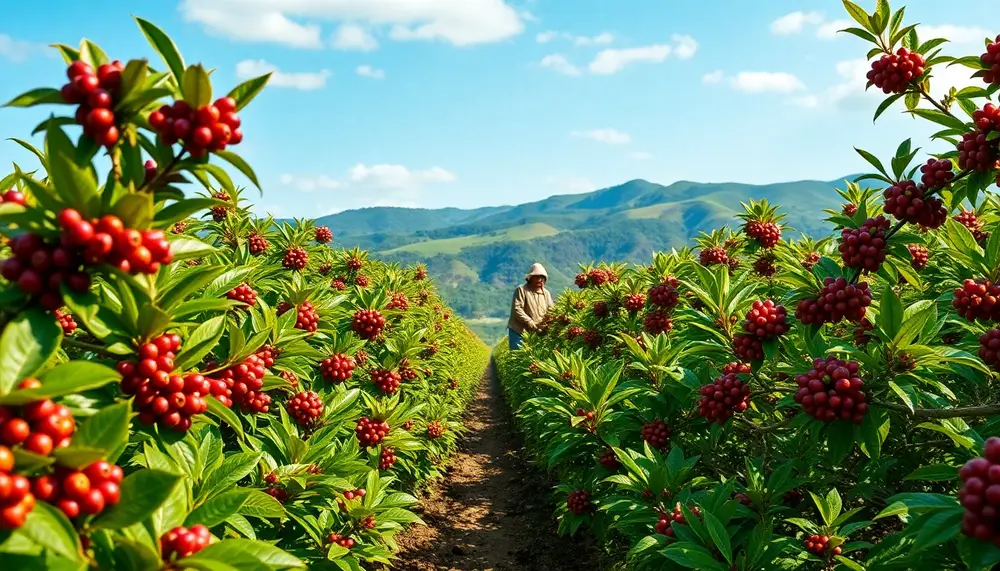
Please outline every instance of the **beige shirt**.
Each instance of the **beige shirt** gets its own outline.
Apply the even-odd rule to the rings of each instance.
[[[510,318],[508,322],[508,328],[521,334],[525,329],[532,329],[541,323],[548,310],[554,305],[550,292],[544,288],[540,291],[534,291],[526,284],[522,284],[515,290],[512,302]]]

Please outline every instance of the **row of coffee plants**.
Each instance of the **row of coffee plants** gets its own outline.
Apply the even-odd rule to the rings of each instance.
[[[951,58],[938,53],[942,38],[919,42],[916,28],[881,0],[873,14],[845,1],[856,27],[844,31],[871,42],[869,86],[889,94],[875,117],[897,102],[906,112],[941,125],[934,144],[941,152],[913,166],[918,151],[906,140],[886,165],[870,153],[858,151],[878,171],[859,179],[879,181],[878,190],[847,183],[842,211],[827,212],[834,234],[818,241],[792,238],[776,205],[751,200],[733,227],[702,236],[696,248],[657,254],[648,268],[613,264],[585,267],[576,280],[580,290],[563,294],[541,330],[526,336],[525,348],[511,353],[503,343],[495,350],[501,382],[531,448],[558,479],[558,525],[568,533],[586,527],[626,554],[628,569],[768,570],[777,569],[929,570],[988,569],[1000,561],[1000,327],[1000,220],[995,186],[1000,170],[1000,110],[988,100],[1000,87],[1000,38],[989,40],[982,56]],[[934,72],[948,65],[966,65],[979,85],[953,91],[939,101],[928,94]]]
[[[364,252],[332,249],[333,232],[306,219],[289,222],[253,218],[224,164],[258,185],[252,167],[229,149],[244,140],[239,112],[262,90],[269,77],[251,79],[224,95],[214,95],[209,73],[200,65],[186,65],[173,42],[154,24],[138,19],[139,28],[162,59],[162,69],[145,60],[113,61],[93,42],[55,46],[67,62],[64,86],[36,89],[15,98],[8,107],[53,105],[56,112],[34,130],[45,135],[42,148],[14,139],[37,156],[39,167],[30,172],[20,169],[0,181],[0,559],[0,569],[202,570],[216,571],[300,568],[358,570],[391,560],[396,534],[419,519],[411,510],[416,486],[439,475],[462,430],[460,415],[479,382],[490,352],[441,301],[422,266],[406,269],[368,259]]]

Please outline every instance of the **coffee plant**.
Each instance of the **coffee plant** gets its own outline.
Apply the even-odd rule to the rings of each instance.
[[[929,159],[907,139],[887,161],[858,149],[875,171],[845,185],[842,209],[827,211],[831,234],[818,240],[794,236],[778,206],[750,201],[734,226],[701,236],[696,247],[655,254],[650,265],[599,264],[581,268],[576,289],[562,294],[541,332],[527,334],[522,350],[495,349],[500,379],[531,449],[560,482],[555,493],[560,530],[571,533],[586,527],[624,557],[628,569],[768,570],[779,569],[925,570],[994,568],[1000,561],[1000,207],[995,184],[1000,183],[1000,107],[990,101],[1000,88],[1000,37],[987,40],[983,53],[958,58],[941,54],[944,39],[919,39],[917,27],[880,0],[871,14],[849,0],[843,3],[856,25],[844,31],[870,43],[868,87],[885,92],[875,118],[891,107],[938,125]],[[936,72],[947,66],[965,66],[975,85],[935,98],[929,93]]]
[[[396,533],[420,520],[411,510],[416,486],[440,474],[461,430],[460,414],[475,391],[490,352],[444,305],[422,267],[404,268],[369,259],[363,252],[333,249],[333,231],[307,220],[281,221],[251,217],[243,189],[233,185],[230,167],[259,187],[252,167],[233,151],[244,138],[240,112],[266,86],[268,76],[251,79],[219,97],[204,66],[186,64],[170,37],[150,22],[137,18],[139,28],[162,59],[162,69],[145,60],[112,61],[98,45],[84,39],[78,47],[55,45],[67,64],[65,85],[35,89],[12,99],[7,107],[53,106],[54,113],[35,129],[45,144],[13,139],[38,159],[34,170],[18,168],[0,181],[0,561],[2,569],[200,570],[323,569],[359,570],[391,561]],[[390,395],[379,378],[397,378]]]

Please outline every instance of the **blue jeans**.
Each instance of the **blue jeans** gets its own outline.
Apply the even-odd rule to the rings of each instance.
[[[508,329],[508,342],[510,351],[517,350],[521,347],[523,338],[522,334],[517,332],[512,329]]]

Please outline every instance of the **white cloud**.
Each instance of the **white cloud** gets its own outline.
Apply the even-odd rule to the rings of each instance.
[[[730,84],[736,90],[748,93],[759,93],[770,92],[785,93],[805,89],[804,85],[798,77],[792,74],[784,72],[763,72],[743,71],[730,78]]]
[[[992,40],[996,35],[991,35],[989,30],[975,26],[959,26],[946,24],[942,25],[931,25],[921,24],[917,29],[918,33],[922,39],[941,38],[947,39],[951,42],[964,44],[969,43],[976,43],[982,45],[983,40],[988,37]]]
[[[610,128],[596,129],[586,131],[575,131],[571,132],[571,136],[579,138],[585,138],[604,143],[618,145],[627,144],[631,142],[630,136],[626,133]]]
[[[346,21],[375,26],[391,26],[390,37],[397,40],[440,40],[460,46],[500,41],[521,33],[524,28],[524,15],[504,0],[427,0],[413,1],[391,0],[182,0],[180,10],[185,20],[200,23],[209,32],[235,40],[277,43],[300,48],[322,48],[320,21]]]
[[[680,59],[690,59],[697,51],[698,45],[693,37],[686,35],[680,35],[674,34],[671,40],[675,42],[674,51],[674,55]]]
[[[543,68],[550,69],[558,73],[571,76],[579,76],[581,73],[580,69],[569,61],[566,57],[560,54],[551,54],[546,56],[540,61],[538,65]]]
[[[603,32],[593,37],[581,36],[577,36],[573,38],[574,45],[581,46],[606,45],[613,43],[615,39],[614,35],[608,32]]]
[[[642,47],[618,49],[606,49],[598,53],[588,66],[591,73],[602,75],[608,75],[617,73],[631,63],[638,62],[645,62],[656,63],[663,62],[669,55],[671,51],[671,46],[664,44],[658,44]]]
[[[712,84],[716,84],[721,82],[724,76],[724,72],[721,70],[717,70],[712,72],[704,74],[702,78],[703,83]]]
[[[823,39],[834,39],[844,35],[839,33],[839,31],[850,27],[855,27],[855,23],[851,20],[841,19],[826,21],[817,27],[816,32],[816,37]]]
[[[367,77],[373,79],[382,79],[386,76],[384,70],[378,69],[373,67],[369,65],[361,65],[356,68],[356,73],[360,76]]]
[[[631,158],[638,160],[647,160],[652,158],[652,154],[648,152],[642,151],[630,153]]]
[[[355,24],[342,24],[334,33],[332,44],[334,48],[347,51],[351,50],[356,51],[371,51],[377,49],[378,45],[377,41],[366,29],[359,25]]]
[[[456,180],[456,176],[448,170],[436,166],[425,170],[413,171],[402,165],[378,164],[369,166],[360,163],[348,170],[349,181],[353,184],[362,184],[389,189],[411,189],[427,183],[437,183],[452,182]]]
[[[800,33],[806,24],[820,24],[824,18],[822,13],[813,11],[809,12],[797,11],[785,15],[773,21],[770,25],[771,32],[776,35],[790,35]]]
[[[34,44],[30,42],[15,39],[8,34],[0,33],[0,59],[6,59],[15,63],[19,63],[27,60],[33,52],[42,50],[43,46]]]
[[[268,73],[273,73],[268,85],[278,87],[286,87],[303,90],[314,90],[324,87],[331,72],[325,69],[318,72],[294,72],[290,73],[282,72],[275,66],[263,60],[245,60],[237,63],[236,74],[239,79],[247,79]]]
[[[343,183],[326,175],[295,175],[286,173],[281,175],[280,179],[281,185],[293,187],[302,192],[313,192],[317,190],[329,190],[343,188]]]
[[[536,34],[536,42],[542,44],[548,43],[560,35],[555,31],[547,31]]]

